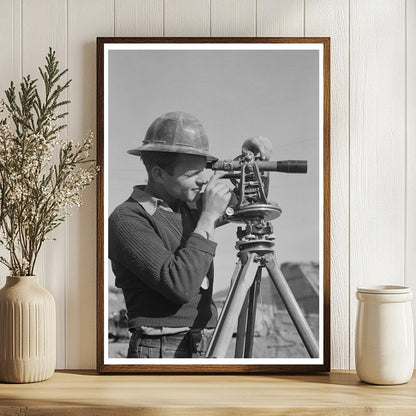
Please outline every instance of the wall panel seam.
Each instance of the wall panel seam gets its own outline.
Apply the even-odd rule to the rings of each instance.
[[[20,10],[19,9],[20,16],[20,20],[19,24],[20,28],[20,54],[19,73],[19,79],[21,80],[23,76],[23,0],[19,0],[19,4]],[[14,49],[14,44],[13,47]]]
[[[209,11],[210,9],[209,16],[209,36],[212,37],[212,0],[210,0],[209,5]]]
[[[20,23],[19,21],[20,27],[20,80],[22,80],[23,76],[23,4],[24,0],[20,0]]]
[[[351,369],[351,332],[352,328],[351,317],[351,279],[350,275],[351,265],[351,191],[351,159],[350,161],[351,153],[351,0],[348,0],[348,136],[347,134],[348,140],[348,270],[347,274],[348,280],[348,343],[349,346],[348,351],[348,368]]]
[[[65,224],[65,237],[66,235],[65,248],[66,253],[65,260],[64,288],[65,295],[64,298],[64,321],[65,325],[64,336],[65,340],[64,341],[63,347],[65,350],[64,354],[65,360],[65,368],[68,368],[68,356],[67,352],[68,348],[67,343],[68,338],[67,334],[68,330],[68,313],[67,309],[68,305],[67,299],[68,285],[67,286],[68,278],[68,260],[69,256],[68,237],[69,229],[68,222],[66,219]],[[70,0],[66,0],[66,22],[67,26],[66,31],[66,67],[69,68],[69,4]],[[68,89],[66,92],[66,99],[69,100]],[[69,74],[69,70],[66,75],[66,79],[68,82]],[[67,120],[68,119],[69,115],[68,113]],[[68,109],[68,103],[67,106]]]
[[[303,37],[307,36],[306,35],[306,0],[303,0]]]
[[[407,227],[408,218],[407,216],[408,212],[407,208],[408,194],[408,132],[407,126],[408,116],[408,107],[407,103],[408,95],[407,89],[408,79],[408,72],[407,68],[408,58],[408,38],[407,15],[407,0],[405,0],[404,5],[404,143],[404,191],[405,195],[404,204],[404,251],[403,255],[404,259],[404,272],[403,281],[405,286],[407,283]]]

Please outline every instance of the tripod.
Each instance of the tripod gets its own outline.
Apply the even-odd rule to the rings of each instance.
[[[225,357],[234,329],[237,323],[237,335],[235,353],[235,358],[248,358],[252,357],[257,301],[260,289],[262,267],[266,268],[309,354],[313,358],[319,357],[319,349],[318,344],[288,284],[275,259],[272,227],[270,222],[262,219],[252,221],[246,220],[246,228],[238,227],[236,248],[238,249],[238,262],[233,273],[231,287],[228,294],[210,344],[206,353],[206,357],[213,358],[221,358]]]

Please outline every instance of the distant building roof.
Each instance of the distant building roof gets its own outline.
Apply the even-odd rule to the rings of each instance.
[[[319,264],[315,262],[284,262],[280,267],[296,299],[304,313],[319,313]],[[276,305],[278,310],[282,310],[286,309],[274,285],[264,268],[262,278],[259,302],[269,305]],[[228,288],[214,294],[214,300],[218,303],[224,302],[228,293]]]

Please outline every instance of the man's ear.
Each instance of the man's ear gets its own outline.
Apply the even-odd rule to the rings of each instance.
[[[161,167],[157,166],[153,166],[151,170],[151,175],[154,182],[159,183],[164,183],[165,181],[165,176],[164,178],[165,173]]]

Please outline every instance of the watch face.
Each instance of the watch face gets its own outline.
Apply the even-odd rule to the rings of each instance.
[[[205,276],[201,284],[201,288],[205,290],[209,289],[210,285],[209,279]]]

